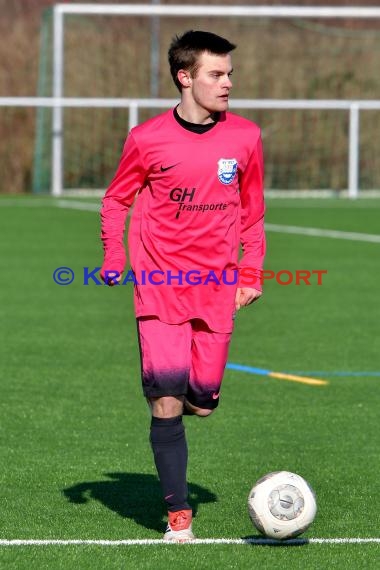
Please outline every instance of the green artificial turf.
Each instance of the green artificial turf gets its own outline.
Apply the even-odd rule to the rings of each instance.
[[[2,279],[0,313],[1,323],[0,539],[160,539],[165,525],[165,515],[148,439],[149,413],[141,393],[131,285],[112,288],[83,283],[83,267],[95,268],[102,262],[98,215],[93,211],[57,208],[53,199],[18,198],[15,202],[0,197]],[[316,491],[319,513],[304,538],[379,538],[378,474],[379,470],[378,421],[380,378],[369,373],[380,372],[378,267],[380,244],[269,232],[266,267],[274,271],[327,269],[322,284],[280,286],[275,280],[267,282],[262,300],[238,313],[229,362],[281,372],[310,374],[320,371],[328,385],[317,387],[227,369],[218,411],[207,419],[185,418],[190,454],[188,475],[191,501],[196,513],[193,528],[198,538],[235,538],[258,536],[247,515],[246,502],[249,490],[260,475],[283,468],[303,475]],[[321,544],[290,546],[222,545],[148,546],[0,546],[0,568],[169,568],[181,565],[192,568],[346,568],[378,568],[379,544]],[[378,202],[270,200],[267,223],[380,234]],[[64,265],[76,271],[73,284],[61,287],[52,281],[53,270]]]

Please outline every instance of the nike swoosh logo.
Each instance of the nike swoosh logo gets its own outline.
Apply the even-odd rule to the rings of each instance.
[[[173,168],[179,164],[180,163],[176,163],[176,164],[166,167],[163,167],[162,164],[160,169],[162,173],[163,172],[164,172]]]
[[[219,398],[219,392],[217,393],[213,393],[212,395],[212,399],[214,399],[214,400]]]

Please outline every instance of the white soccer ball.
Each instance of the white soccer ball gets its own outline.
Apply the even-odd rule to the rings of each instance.
[[[286,539],[295,537],[306,531],[313,521],[317,510],[315,494],[308,482],[299,475],[285,471],[271,472],[258,480],[250,492],[248,498],[248,508],[250,517],[255,527],[263,534],[268,537],[278,539]]]

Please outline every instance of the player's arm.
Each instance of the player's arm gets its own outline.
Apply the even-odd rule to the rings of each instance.
[[[126,264],[126,255],[124,241],[125,224],[127,215],[137,193],[144,183],[146,174],[140,154],[132,133],[130,133],[126,141],[117,171],[102,201],[101,216],[101,236],[104,252],[104,259],[100,274],[102,279],[107,281],[108,285],[113,285],[120,280]]]
[[[261,137],[259,135],[257,141],[248,161],[247,165],[240,179],[241,219],[241,243],[243,251],[243,255],[239,263],[239,285],[236,295],[236,309],[248,305],[261,296],[262,292],[261,278],[266,247],[264,228],[264,214],[265,210],[264,197],[264,172],[263,153]]]

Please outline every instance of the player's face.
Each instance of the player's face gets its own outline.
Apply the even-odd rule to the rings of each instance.
[[[229,93],[232,87],[231,78],[232,70],[231,58],[229,54],[223,55],[216,55],[205,52],[200,55],[198,62],[198,69],[194,77],[191,78],[191,93],[195,104],[211,113],[226,111],[228,108]]]

